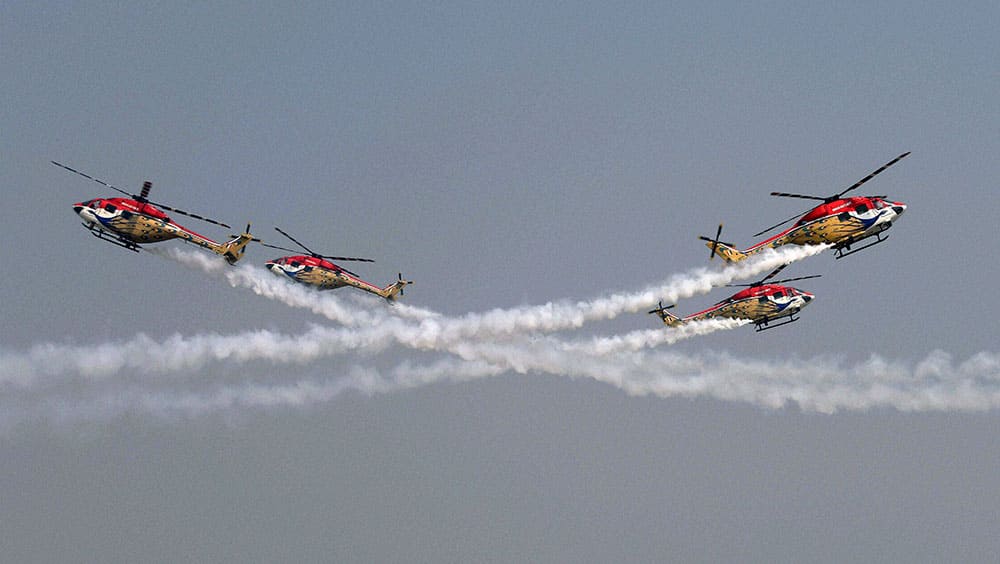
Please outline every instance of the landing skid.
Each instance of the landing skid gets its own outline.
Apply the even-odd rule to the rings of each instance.
[[[835,259],[840,259],[888,240],[888,235],[883,235],[884,232],[890,228],[892,224],[884,224],[884,225],[880,231],[863,239],[852,240],[835,247],[836,255]],[[855,243],[871,237],[875,237],[876,240],[865,245],[852,250],[851,245]]]
[[[766,318],[762,321],[756,323],[756,332],[761,332],[766,330],[775,328],[779,327],[798,321],[799,318],[794,317],[795,314],[792,314],[785,320],[779,323],[773,324],[769,324],[769,322]]]
[[[91,234],[99,239],[135,252],[138,252],[142,248],[137,244],[117,236],[110,235],[105,231],[91,224],[83,223],[84,226],[89,230]]]

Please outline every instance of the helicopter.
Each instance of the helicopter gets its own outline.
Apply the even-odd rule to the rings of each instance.
[[[782,285],[783,283],[820,277],[820,275],[812,275],[767,282],[785,267],[781,266],[757,282],[746,284],[727,284],[726,287],[744,287],[746,288],[703,311],[681,318],[672,314],[667,310],[675,305],[664,306],[661,301],[656,308],[647,313],[660,315],[665,325],[675,327],[688,322],[719,318],[747,319],[754,323],[758,332],[792,323],[800,319],[794,316],[814,299],[813,294],[791,287]],[[780,323],[772,323],[779,319]]]
[[[816,200],[823,202],[804,214],[798,214],[755,234],[755,238],[798,218],[793,226],[780,233],[745,250],[738,250],[734,244],[720,241],[722,224],[718,228],[715,238],[699,236],[711,250],[710,259],[718,255],[728,262],[738,262],[767,248],[775,248],[786,244],[805,245],[832,244],[837,260],[887,240],[888,236],[884,234],[905,211],[907,207],[904,203],[887,200],[887,196],[843,197],[849,192],[864,184],[911,153],[905,152],[839,193],[824,197],[771,191],[771,196]],[[876,239],[860,247],[852,248],[856,243],[872,238]]]
[[[316,253],[287,233],[276,226],[275,230],[293,242],[308,254],[287,256],[267,261],[266,266],[273,273],[316,288],[320,290],[327,290],[350,286],[377,295],[391,302],[403,294],[403,288],[413,282],[402,278],[401,272],[397,280],[383,288],[362,280],[357,274],[330,261],[375,262],[372,259],[323,255]],[[261,243],[262,246],[294,253],[300,252],[293,249],[265,243]]]
[[[159,208],[231,229],[229,225],[195,214],[150,201],[148,197],[153,184],[145,180],[139,195],[132,194],[99,179],[55,161],[50,161],[55,165],[124,194],[130,197],[96,198],[73,204],[73,210],[83,219],[83,224],[95,237],[135,252],[142,248],[140,244],[155,243],[177,238],[222,255],[230,264],[235,264],[243,255],[247,244],[253,240],[248,222],[245,232],[224,243],[218,243],[176,223]]]

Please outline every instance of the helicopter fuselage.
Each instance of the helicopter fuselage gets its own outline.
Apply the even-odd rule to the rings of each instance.
[[[789,245],[831,245],[838,252],[838,258],[862,249],[851,250],[852,245],[875,236],[876,241],[862,248],[881,242],[885,238],[881,235],[905,212],[907,205],[901,202],[893,202],[877,197],[856,197],[839,199],[816,206],[788,229],[743,251],[721,243],[716,246],[715,252],[729,262],[737,262],[765,249]],[[708,243],[709,248],[713,248],[713,243]]]
[[[134,249],[140,244],[160,242],[172,239],[179,238],[202,247],[211,249],[219,244],[174,222],[163,212],[150,204],[127,198],[97,198],[74,204],[73,208],[83,221],[85,227],[92,231],[96,230],[112,235],[118,239],[121,245]]]
[[[763,247],[774,247],[786,244],[808,245],[823,244],[839,245],[849,241],[853,243],[875,235],[884,231],[906,211],[906,205],[900,202],[890,202],[874,197],[856,197],[837,200],[817,206],[801,218],[794,226],[772,238],[751,247],[748,251],[753,251]]]
[[[266,267],[275,274],[285,276],[297,282],[309,285],[321,290],[329,290],[347,286],[351,286],[369,291],[376,286],[351,275],[335,264],[321,258],[302,255],[293,255],[271,260],[266,262]]]
[[[775,284],[765,284],[750,287],[738,292],[703,311],[681,318],[674,315],[662,308],[655,310],[667,326],[676,326],[695,321],[700,321],[718,318],[745,319],[755,324],[758,331],[792,322],[797,319],[793,317],[814,299],[813,294],[792,287]],[[785,320],[777,325],[768,325],[777,320]]]

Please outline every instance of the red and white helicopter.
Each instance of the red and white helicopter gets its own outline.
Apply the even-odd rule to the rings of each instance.
[[[246,245],[254,238],[249,232],[249,223],[245,232],[224,243],[218,243],[178,224],[168,217],[160,208],[227,228],[229,225],[192,213],[147,200],[153,183],[145,181],[139,195],[131,194],[104,181],[60,163],[51,161],[55,165],[94,181],[106,187],[127,195],[129,198],[96,198],[73,204],[73,210],[83,219],[83,224],[95,237],[138,253],[141,244],[154,243],[174,239],[179,239],[210,250],[224,257],[230,264],[234,264],[243,256]]]
[[[403,294],[403,287],[414,282],[402,278],[400,273],[397,281],[384,287],[380,287],[360,279],[358,275],[330,261],[344,261],[375,262],[371,259],[322,255],[314,252],[280,228],[274,227],[277,231],[292,241],[308,254],[281,257],[266,262],[267,268],[276,274],[322,290],[336,289],[345,286],[351,286],[393,301]],[[261,242],[262,246],[295,253],[299,251]]]
[[[907,206],[901,202],[887,201],[887,196],[843,197],[847,193],[864,184],[911,153],[905,152],[846,189],[836,194],[824,197],[778,192],[771,192],[773,196],[818,200],[824,202],[803,214],[799,214],[757,233],[754,237],[764,234],[795,219],[800,218],[792,227],[743,251],[737,249],[734,244],[719,241],[722,229],[721,223],[715,238],[700,236],[711,250],[710,259],[718,255],[728,262],[738,262],[767,248],[775,248],[786,244],[805,245],[832,244],[838,259],[887,240],[888,235],[883,235],[904,212]],[[875,241],[852,250],[852,245],[875,236]]]
[[[674,327],[693,321],[699,321],[716,318],[748,319],[755,324],[757,332],[789,324],[798,320],[795,315],[815,298],[813,294],[781,284],[788,282],[819,277],[815,275],[779,280],[766,283],[785,267],[781,266],[759,281],[749,284],[730,284],[729,287],[747,287],[705,310],[682,318],[675,316],[666,310],[675,306],[663,306],[661,301],[658,307],[647,313],[659,315],[667,326]],[[783,320],[779,323],[773,324],[777,320]]]

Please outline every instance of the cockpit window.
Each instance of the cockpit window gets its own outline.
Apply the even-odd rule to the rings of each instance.
[[[104,209],[109,212],[114,212],[118,209],[113,204],[109,203],[105,204]]]
[[[774,295],[775,298],[780,298],[784,297],[784,292],[779,292],[781,291],[777,292]]]
[[[870,208],[865,204],[860,204],[854,208],[857,213],[862,213],[866,212]]]
[[[300,266],[300,262],[296,261],[292,261],[291,265],[294,267],[296,267]]]

